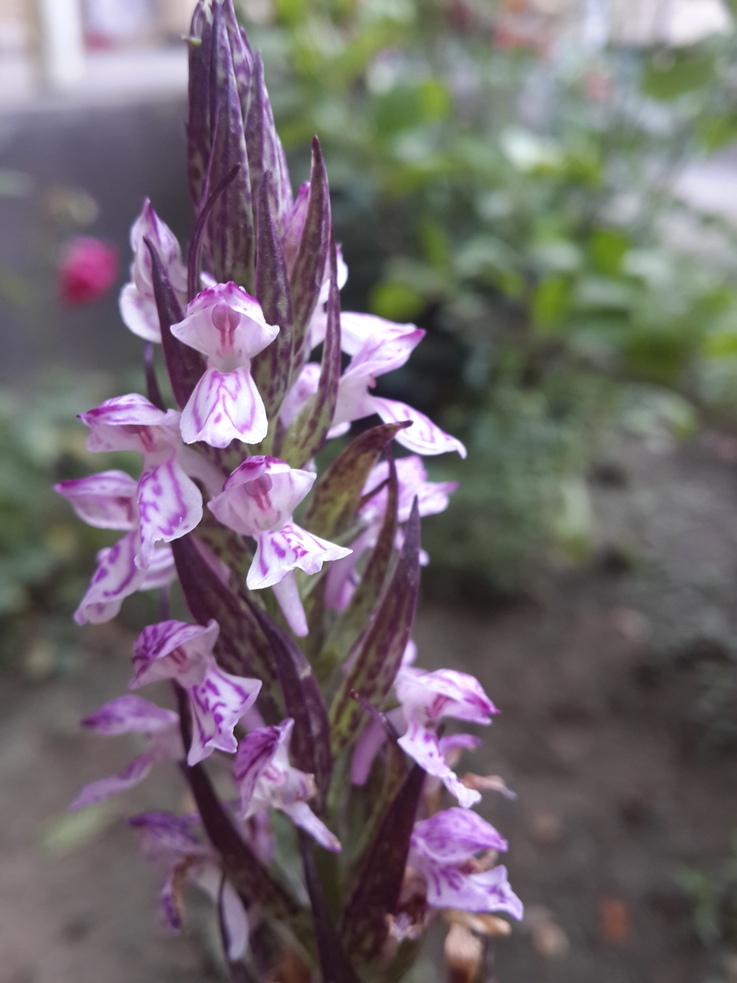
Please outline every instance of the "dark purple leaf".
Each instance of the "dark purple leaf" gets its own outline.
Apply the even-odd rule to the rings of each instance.
[[[330,284],[327,305],[327,325],[317,392],[307,402],[305,407],[287,431],[280,453],[293,468],[301,468],[323,445],[332,424],[337,400],[341,368],[340,303],[337,281],[337,259],[334,239],[331,232],[330,243]]]
[[[416,764],[410,772],[383,816],[363,857],[353,882],[354,887],[342,914],[340,932],[346,951],[354,963],[373,961],[381,953],[387,934],[387,916],[396,913],[399,905],[410,840],[426,773]]]
[[[292,293],[294,309],[295,339],[294,345],[295,356],[292,368],[293,380],[298,375],[308,356],[309,336],[308,327],[317,304],[328,261],[331,236],[331,221],[328,179],[318,139],[314,137],[312,145],[312,161],[309,192],[306,218],[292,273]]]
[[[299,830],[299,842],[305,874],[305,880],[312,909],[314,930],[321,967],[323,980],[333,983],[359,983],[358,977],[348,961],[334,923],[316,867],[313,854],[313,844],[303,832]]]
[[[342,535],[354,526],[363,492],[371,470],[381,454],[389,445],[399,431],[409,426],[409,421],[396,424],[384,424],[365,431],[354,438],[316,482],[304,520],[305,526],[316,535],[329,539]]]
[[[254,606],[253,615],[269,644],[283,694],[286,714],[295,720],[291,749],[291,755],[295,765],[301,770],[314,775],[321,803],[327,793],[332,767],[329,723],[324,699],[311,667],[304,654],[288,634],[277,625],[263,612]]]
[[[210,95],[211,149],[206,178],[205,193],[216,187],[235,166],[239,166],[238,177],[215,202],[208,224],[208,255],[213,275],[221,282],[232,280],[254,293],[255,233],[248,162],[241,105],[226,20],[222,5],[215,3],[212,8],[213,55],[211,60]]]
[[[247,908],[257,904],[265,915],[278,921],[290,928],[302,940],[309,940],[311,929],[306,913],[297,903],[288,890],[277,881],[241,837],[214,790],[206,770],[201,764],[190,767],[183,762],[180,766],[191,790],[209,840],[220,855],[226,876]]]
[[[327,679],[334,669],[345,661],[348,654],[371,621],[385,587],[393,559],[397,525],[398,480],[394,463],[390,457],[389,464],[390,468],[385,516],[379,536],[366,564],[358,584],[349,602],[336,620],[319,654],[318,673],[321,679]]]
[[[193,390],[205,371],[205,360],[201,354],[178,340],[171,333],[171,326],[183,319],[184,314],[155,247],[147,237],[145,242],[151,256],[152,266],[152,279],[161,333],[163,354],[174,397],[180,409],[185,406]]]
[[[358,643],[349,668],[337,692],[330,709],[333,754],[337,755],[344,746],[359,736],[367,720],[366,711],[350,696],[353,690],[375,705],[382,703],[389,694],[410,636],[415,614],[419,581],[420,520],[416,498],[405,532],[405,540],[395,568],[373,620],[365,633]]]
[[[255,193],[259,187],[263,175],[269,171],[273,177],[269,191],[269,210],[278,229],[285,214],[292,206],[292,194],[286,160],[276,128],[272,110],[265,84],[263,62],[259,52],[254,57],[251,85],[252,95],[245,121],[245,134],[251,172],[252,187]]]
[[[259,708],[266,718],[276,721],[284,717],[277,664],[269,643],[254,615],[255,607],[245,598],[235,593],[221,581],[204,559],[192,537],[188,535],[173,542],[172,547],[179,580],[192,617],[201,624],[206,624],[212,617],[219,623],[220,632],[214,651],[215,660],[226,671],[236,675],[261,678],[263,687],[259,696]]]
[[[279,325],[280,330],[276,340],[252,361],[252,373],[258,389],[264,401],[268,419],[276,416],[288,387],[292,354],[292,307],[291,292],[286,262],[270,202],[271,172],[266,172],[262,178],[259,197],[257,233],[256,294],[261,304],[266,321],[273,325]]]
[[[199,211],[189,246],[188,263],[188,295],[191,301],[200,291],[201,271],[201,258],[207,226],[213,208],[220,197],[237,177],[240,170],[240,165],[236,164],[231,169],[212,190]]]
[[[203,196],[203,188],[211,151],[210,90],[210,82],[212,51],[212,28],[204,12],[205,0],[199,0],[192,19],[189,40],[189,69],[188,98],[189,112],[187,124],[187,165],[190,194],[195,207],[199,207]]]

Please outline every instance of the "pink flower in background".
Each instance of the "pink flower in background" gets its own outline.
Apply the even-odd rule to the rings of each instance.
[[[119,262],[118,251],[112,246],[94,237],[80,236],[70,240],[63,248],[57,269],[59,295],[62,303],[70,306],[91,303],[97,300],[110,290],[117,278]]]

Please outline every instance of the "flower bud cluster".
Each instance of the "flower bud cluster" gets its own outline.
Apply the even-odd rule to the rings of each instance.
[[[422,457],[466,449],[418,410],[374,393],[377,378],[404,365],[425,333],[414,326],[340,310],[339,292],[348,272],[333,236],[327,180],[318,142],[314,141],[310,179],[294,198],[264,84],[262,65],[236,21],[231,0],[199,0],[191,27],[188,168],[196,221],[186,260],[173,234],[147,200],[131,231],[132,265],[120,302],[122,320],[146,345],[147,391],[112,398],[79,416],[89,430],[88,450],[140,454],[140,477],[113,469],[56,486],[86,523],[123,534],[98,556],[97,568],[74,616],[78,623],[110,621],[135,591],[161,590],[164,619],[143,629],[133,647],[131,690],[166,681],[174,709],[130,693],[112,701],[83,721],[100,735],[142,734],[148,745],[123,771],[83,788],[74,809],[131,789],[164,763],[178,762],[196,805],[196,815],[155,812],[133,818],[147,856],[166,869],[161,908],[169,926],[180,927],[182,883],[192,880],[210,894],[218,909],[227,961],[261,979],[311,979],[348,983],[395,972],[437,911],[502,912],[521,918],[521,905],[494,859],[507,842],[472,810],[485,780],[464,783],[453,768],[460,754],[479,744],[475,735],[442,732],[446,719],[487,726],[496,710],[477,680],[456,670],[418,670],[411,636],[421,564],[419,517],[444,510],[455,485],[428,481]],[[321,450],[350,431],[355,420],[368,422],[323,466]],[[174,406],[162,399],[156,365],[166,370]],[[292,848],[285,856],[283,840],[291,828]],[[299,856],[303,872],[286,871]]]

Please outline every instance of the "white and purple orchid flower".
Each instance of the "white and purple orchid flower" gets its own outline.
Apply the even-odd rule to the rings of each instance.
[[[90,525],[121,530],[127,533],[116,545],[100,552],[96,572],[75,616],[78,623],[107,621],[117,614],[123,599],[136,591],[171,582],[174,576],[173,561],[165,545],[192,531],[201,521],[203,508],[202,494],[193,477],[211,490],[220,488],[221,479],[216,469],[204,458],[184,445],[179,434],[179,413],[159,409],[143,396],[130,394],[109,400],[79,416],[90,429],[86,448],[91,451],[138,451],[143,457],[143,470],[138,482],[121,471],[110,471],[57,484],[54,489],[68,499],[79,516]]]
[[[179,303],[186,304],[187,270],[182,258],[179,244],[171,230],[158,216],[147,197],[140,214],[131,228],[130,243],[133,253],[133,259],[130,270],[132,280],[122,288],[119,303],[121,318],[130,331],[146,341],[160,343],[161,337],[159,318],[154,295],[151,254],[145,240],[149,241],[157,251]]]
[[[175,761],[184,757],[178,715],[137,696],[127,695],[109,702],[81,722],[84,726],[102,735],[115,736],[131,733],[141,734],[150,740],[150,747],[134,759],[118,774],[97,780],[85,786],[71,805],[72,810],[92,805],[137,786],[148,776],[154,764],[162,762]]]
[[[338,399],[330,436],[340,436],[354,421],[376,414],[386,423],[410,421],[412,425],[396,434],[396,441],[416,454],[435,455],[455,451],[465,459],[466,449],[462,442],[446,433],[421,412],[402,402],[374,395],[371,391],[376,386],[376,378],[403,366],[426,333],[412,324],[395,324],[377,316],[343,311],[340,316],[342,349],[352,357],[339,382]],[[319,375],[315,363],[307,363],[295,383],[282,414],[282,421],[287,422],[295,417],[298,407],[317,390]],[[319,309],[311,323],[311,341],[314,347],[324,339],[327,321],[325,313]]]
[[[337,561],[330,570],[325,603],[341,612],[346,607],[360,579],[358,565],[362,554],[376,544],[387,507],[388,493],[389,465],[387,461],[374,465],[364,486],[359,513],[363,527],[357,538],[351,543],[352,553],[350,557]],[[427,472],[421,458],[416,454],[395,460],[398,496],[397,507],[397,520],[401,527],[397,530],[396,547],[400,550],[404,540],[403,527],[409,520],[413,503],[416,498],[420,517],[440,513],[448,507],[450,494],[458,487],[458,482],[432,482],[427,480]],[[424,550],[420,554],[421,565],[427,565],[429,558]]]
[[[474,912],[502,912],[520,920],[523,915],[523,904],[509,886],[506,868],[502,866],[487,867],[475,858],[478,853],[489,851],[506,851],[508,844],[498,831],[474,812],[456,807],[441,811],[415,824],[411,837],[408,864],[425,882],[427,903],[433,907],[457,909]]]
[[[438,777],[464,808],[469,808],[481,799],[480,793],[464,786],[448,764],[440,746],[437,730],[441,719],[449,717],[476,724],[489,725],[492,715],[498,712],[474,676],[453,670],[440,670],[433,672],[423,672],[411,666],[404,666],[398,675],[395,688],[407,726],[406,732],[399,738],[399,746],[430,775]]]
[[[272,808],[282,811],[298,826],[311,835],[322,846],[333,853],[342,850],[339,841],[306,803],[317,795],[315,777],[290,766],[288,751],[295,721],[289,717],[278,725],[256,729],[240,740],[234,764],[233,773],[240,797],[240,816],[245,820],[264,810]]]
[[[175,338],[207,357],[207,368],[183,410],[181,420],[181,435],[186,444],[202,441],[218,448],[227,447],[234,438],[248,444],[257,444],[267,435],[268,425],[264,403],[251,375],[251,359],[273,342],[280,328],[266,323],[260,304],[242,288],[231,282],[206,288],[188,304],[184,320],[172,326],[171,331]]]
[[[135,642],[133,654],[134,675],[130,688],[137,688],[162,679],[174,679],[188,695],[192,721],[192,735],[187,761],[190,766],[197,764],[216,750],[234,754],[237,748],[234,728],[253,705],[262,686],[261,680],[235,676],[225,672],[217,666],[212,654],[220,629],[214,619],[204,626],[170,620],[146,627]]]
[[[388,713],[389,720],[401,735],[398,739],[399,746],[430,776],[442,783],[464,808],[469,808],[481,799],[480,791],[467,787],[458,777],[448,761],[459,751],[475,749],[479,742],[473,735],[463,734],[440,735],[438,731],[441,720],[448,717],[475,724],[488,725],[496,709],[475,677],[454,670],[422,671],[413,666],[416,656],[416,645],[409,641],[393,687],[400,705]],[[356,745],[352,761],[352,781],[360,786],[365,783],[376,755],[386,740],[386,732],[379,722],[373,720],[364,731]]]
[[[177,816],[164,812],[150,812],[130,818],[127,823],[140,832],[142,850],[147,860],[166,869],[166,875],[160,896],[161,910],[164,923],[175,932],[182,929],[182,890],[185,882],[190,881],[205,891],[220,908],[222,923],[226,937],[228,959],[239,960],[247,949],[249,925],[247,914],[239,896],[224,876],[221,864],[214,850],[202,842],[193,831],[198,822],[198,817]]]
[[[294,577],[295,569],[310,575],[318,573],[325,562],[331,562],[349,555],[351,550],[315,536],[292,521],[293,511],[309,492],[316,478],[315,472],[291,468],[285,462],[270,456],[254,456],[246,459],[228,478],[221,493],[208,503],[208,507],[223,524],[240,533],[256,540],[255,554],[247,576],[247,587],[253,591],[272,587],[288,623],[297,636],[307,635],[307,621]]]

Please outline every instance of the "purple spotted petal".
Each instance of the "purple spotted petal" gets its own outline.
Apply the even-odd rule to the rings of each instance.
[[[71,504],[76,514],[90,526],[121,530],[132,530],[136,524],[136,507],[137,487],[136,482],[130,475],[118,470],[110,470],[84,478],[65,481],[55,485],[54,490],[64,496]]]
[[[214,368],[208,368],[198,383],[182,413],[181,422],[181,438],[188,444],[202,440],[214,447],[225,448],[234,438],[250,444],[259,443],[266,436],[268,425],[264,404],[250,373],[250,363],[224,374]]]
[[[303,800],[284,807],[281,810],[291,819],[294,824],[306,832],[325,849],[331,852],[340,852],[342,848],[338,839]]]
[[[255,808],[251,807],[258,781],[270,766],[280,749],[288,746],[294,722],[291,718],[287,718],[280,725],[257,728],[241,739],[233,765],[233,776],[239,791],[241,813],[244,819],[248,817],[262,807],[262,803],[258,802]],[[279,768],[273,774],[280,774]]]
[[[179,244],[171,229],[162,221],[153,208],[149,199],[145,199],[142,210],[131,228],[130,235],[130,243],[133,254],[131,274],[133,284],[140,293],[153,296],[153,281],[151,255],[145,244],[144,239],[149,239],[155,247],[164,267],[170,282],[178,294],[185,294],[187,287],[187,271],[183,261]]]
[[[474,858],[477,853],[489,850],[506,851],[507,843],[497,830],[476,814],[459,808],[453,808],[439,812],[415,824],[410,843],[409,865],[423,876],[426,882],[428,904],[438,907],[449,907],[478,912],[502,911],[521,919],[523,911],[521,903],[508,884],[506,869],[502,866],[481,872],[475,865]]]
[[[80,418],[90,429],[86,447],[91,452],[103,451],[132,450],[145,454],[155,452],[169,445],[179,415],[175,410],[163,411],[155,406],[143,396],[133,393],[107,400],[97,407],[80,414]]]
[[[162,708],[140,697],[132,695],[125,695],[106,704],[82,721],[83,725],[101,734],[115,736],[127,733],[142,733],[150,735],[178,726],[179,718],[177,714]]]
[[[316,795],[315,778],[291,766],[289,762],[288,749],[295,721],[288,717],[280,725],[262,728],[253,731],[241,740],[235,760],[233,775],[239,790],[241,816],[246,819],[265,809],[274,808],[281,810],[326,849],[337,853],[341,848],[339,841],[307,805],[307,801]]]
[[[217,518],[228,527],[246,535],[255,536],[262,532],[277,530],[290,520],[295,509],[308,493],[317,477],[315,473],[291,468],[284,462],[276,458],[267,456],[254,456],[249,458],[232,473],[225,483],[222,493],[212,500],[208,506]]]
[[[197,826],[198,818],[191,816],[178,816],[162,811],[152,811],[132,817],[128,821],[129,825],[139,830],[141,834],[141,847],[146,859],[155,863],[162,862],[167,863],[185,856],[196,856],[207,857],[210,853],[193,832],[193,827]]]
[[[159,589],[170,585],[176,580],[177,574],[172,551],[169,546],[160,546],[153,550],[148,568],[145,571],[145,580],[139,589],[144,590]]]
[[[398,741],[400,747],[429,774],[439,779],[456,798],[463,809],[468,809],[481,799],[480,793],[464,786],[445,759],[439,747],[437,735],[429,729],[410,723],[406,732]]]
[[[141,588],[145,583],[147,572],[136,565],[135,558],[137,547],[137,534],[133,532],[127,534],[113,546],[102,550],[98,555],[98,565],[87,591],[74,615],[74,619],[78,624],[107,622],[117,615],[125,598]]]
[[[145,340],[157,343],[161,341],[160,323],[154,292],[151,253],[143,239],[152,243],[159,257],[168,280],[181,303],[186,303],[187,271],[182,259],[179,243],[171,231],[155,212],[147,198],[141,212],[131,228],[130,239],[133,256],[130,272],[131,280],[121,291],[119,305],[122,320],[131,332]]]
[[[280,531],[260,534],[257,538],[257,546],[256,553],[247,577],[247,585],[249,589],[261,589],[274,585],[295,569],[300,569],[309,574],[314,574],[320,571],[324,562],[332,561],[351,554],[351,550],[334,544],[315,536],[293,523],[288,523]]]
[[[490,723],[490,717],[498,712],[476,678],[466,673],[444,669],[428,673],[405,666],[396,679],[396,692],[407,718],[423,725],[432,723],[445,716],[485,725]]]
[[[415,409],[399,401],[376,397],[370,397],[373,409],[385,423],[394,423],[408,420],[412,421],[412,426],[399,432],[396,437],[396,441],[417,454],[432,455],[455,451],[464,459],[468,454],[462,442],[441,430],[427,417]]]
[[[273,341],[278,333],[278,327],[266,324],[260,304],[242,288],[231,282],[217,284],[204,290],[189,303],[185,319],[172,327],[172,334],[185,344],[207,356],[210,365],[224,372],[229,372],[247,363]]]
[[[422,871],[425,876],[427,885],[427,901],[432,907],[451,908],[476,912],[503,912],[517,919],[522,919],[524,911],[522,903],[509,884],[506,868],[500,865],[488,871],[472,874],[468,874],[451,867],[439,868],[427,868]]]
[[[260,680],[239,677],[223,672],[213,662],[206,672],[202,683],[187,687],[192,713],[192,741],[188,757],[189,766],[197,764],[217,749],[227,753],[234,753],[237,749],[237,742],[233,732],[236,725],[254,703],[262,685]]]
[[[415,825],[412,837],[412,850],[426,860],[438,864],[448,864],[463,863],[471,856],[482,851],[491,849],[503,852],[507,850],[508,846],[506,839],[493,827],[473,811],[453,807],[439,812]]]
[[[308,362],[304,366],[285,398],[280,409],[280,420],[284,427],[288,427],[297,417],[305,405],[308,399],[316,393],[318,388],[321,368],[319,363],[313,362]]]
[[[413,455],[398,459],[395,463],[398,483],[398,522],[408,521],[414,499],[417,497],[420,517],[439,513],[445,510],[449,503],[449,496],[458,486],[458,482],[432,482],[427,480],[427,472],[420,456]],[[372,470],[364,488],[364,496],[367,500],[360,511],[367,521],[384,516],[388,492],[386,486],[389,475],[389,467],[387,462],[380,462]],[[377,494],[370,494],[378,488]]]
[[[212,651],[219,634],[219,627],[216,621],[210,620],[207,626],[169,620],[145,627],[134,644],[133,653],[134,676],[130,688],[136,688],[163,679],[175,679],[183,686],[202,683],[212,662]]]
[[[196,484],[186,474],[173,454],[163,461],[143,471],[138,484],[138,494],[140,549],[138,563],[145,568],[150,564],[155,544],[163,542],[168,543],[192,531],[201,522],[203,511],[202,496]]]
[[[76,811],[84,807],[90,806],[127,791],[143,782],[150,772],[155,759],[153,752],[149,751],[136,758],[120,772],[116,775],[100,779],[86,785],[69,807],[71,811]]]

